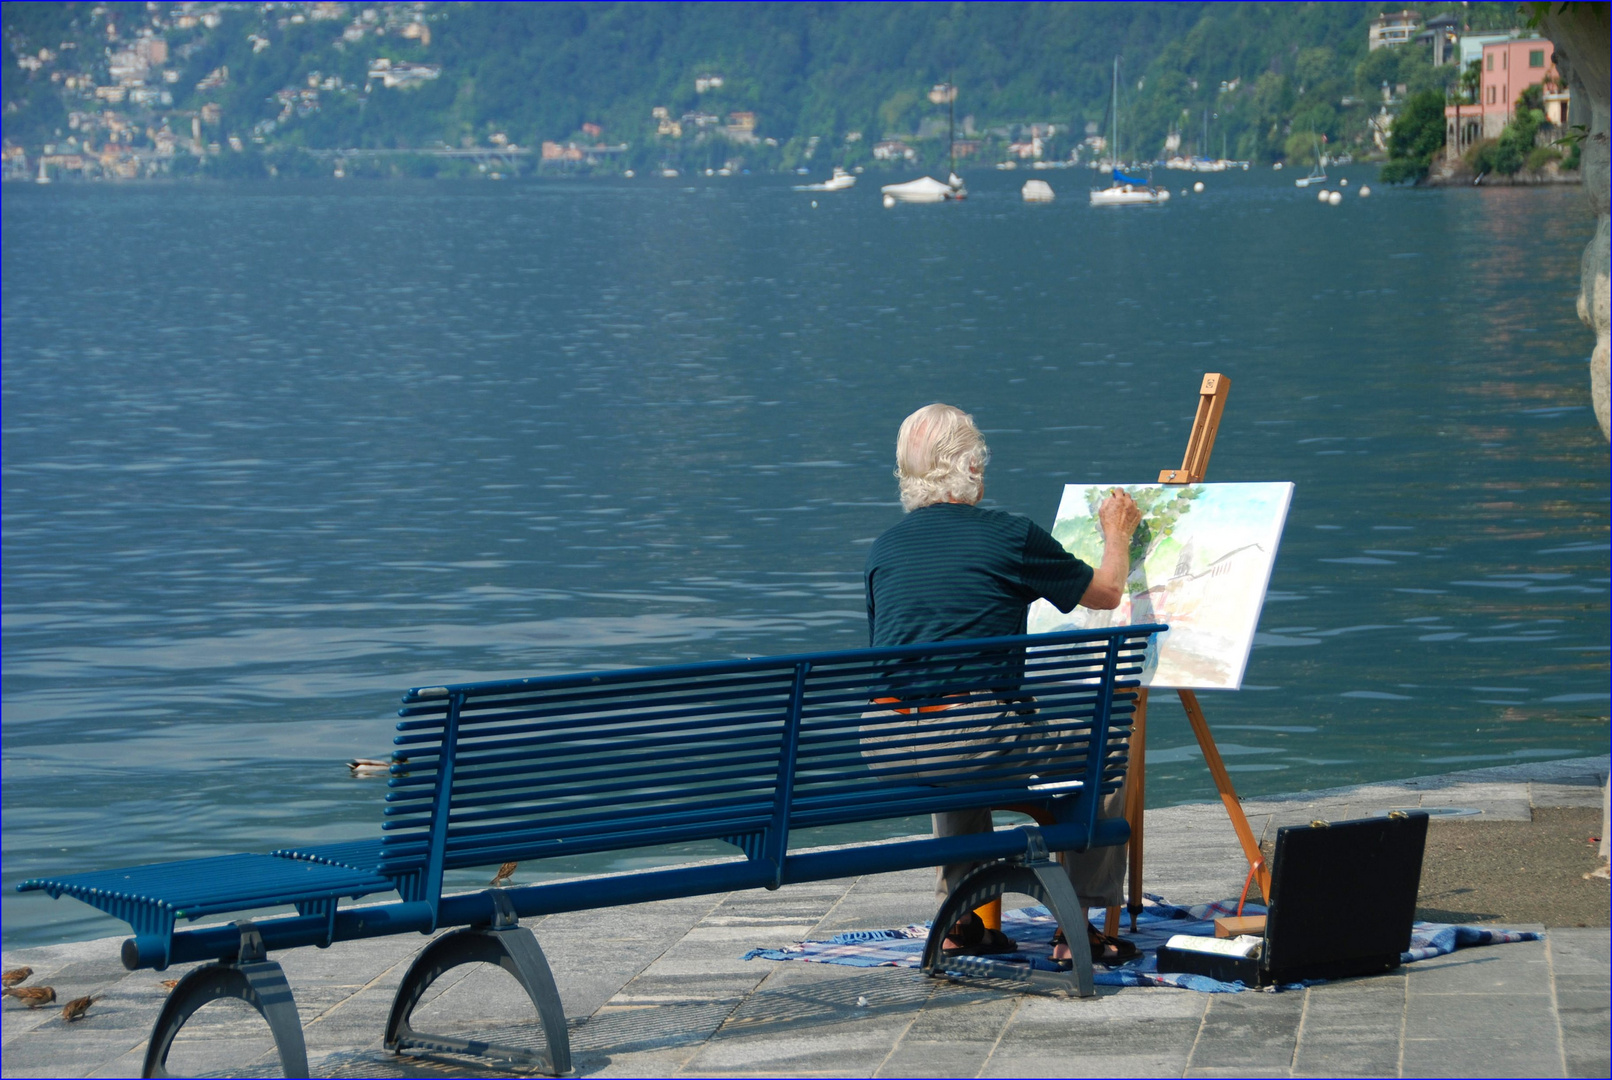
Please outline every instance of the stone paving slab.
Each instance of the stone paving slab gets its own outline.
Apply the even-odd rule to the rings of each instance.
[[[1061,1076],[1608,1076],[1609,934],[1605,928],[1549,930],[1547,940],[1459,952],[1372,978],[1345,980],[1280,994],[1207,995],[1165,988],[1101,988],[1096,999],[1076,1000],[932,980],[910,970],[739,960],[744,951],[847,930],[898,926],[925,920],[932,910],[933,872],[917,871],[528,919],[553,965],[570,1021],[577,1076]],[[67,1025],[54,1007],[29,1011],[7,1002],[0,1031],[0,1076],[135,1076],[168,980],[183,971],[128,973],[117,962],[117,938],[6,953],[3,966],[34,966],[32,983],[55,985],[59,1001],[94,991],[103,995],[83,1021]],[[524,1075],[531,1071],[448,1057],[396,1057],[379,1045],[392,994],[425,938],[410,936],[279,954],[297,996],[315,1075],[331,1077],[468,1077]],[[1480,814],[1455,820],[1527,820],[1532,808],[1597,805],[1608,768],[1605,756],[1246,801],[1255,834],[1268,843],[1279,827],[1409,806],[1470,808]],[[1187,904],[1235,895],[1246,871],[1234,833],[1218,803],[1150,810],[1147,816],[1148,890]],[[497,969],[464,967],[438,981],[417,1013],[420,1028],[541,1045],[528,1005],[512,978]],[[260,1019],[243,1005],[219,1003],[199,1013],[177,1042],[172,1062],[201,1075],[278,1076],[277,1060]]]

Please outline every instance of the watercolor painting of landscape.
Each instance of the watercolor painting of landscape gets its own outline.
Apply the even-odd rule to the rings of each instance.
[[[1238,689],[1243,677],[1293,490],[1291,482],[1173,485],[1067,485],[1051,532],[1065,549],[1095,567],[1101,562],[1103,545],[1096,512],[1102,500],[1116,486],[1130,494],[1144,514],[1131,545],[1131,571],[1124,599],[1114,611],[1095,611],[1078,607],[1066,616],[1043,599],[1031,607],[1028,629],[1032,633],[1148,622],[1168,623],[1142,678],[1144,685],[1163,688]]]

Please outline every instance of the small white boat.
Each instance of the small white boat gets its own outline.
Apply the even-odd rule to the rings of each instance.
[[[1155,189],[1150,181],[1127,176],[1120,167],[1118,114],[1119,104],[1118,56],[1114,61],[1109,148],[1113,156],[1104,171],[1111,172],[1111,186],[1106,189],[1095,189],[1090,191],[1090,204],[1095,206],[1158,205],[1170,199],[1168,190]]]
[[[1118,183],[1107,189],[1095,190],[1090,191],[1090,203],[1094,206],[1156,205],[1169,201],[1170,191],[1163,189],[1155,189],[1146,184]]]
[[[1317,161],[1309,175],[1295,180],[1295,186],[1299,188],[1305,188],[1315,184],[1325,183],[1328,179],[1325,169],[1325,156],[1318,137],[1315,143]]]
[[[1055,194],[1051,186],[1044,180],[1033,179],[1026,182],[1021,190],[1022,199],[1028,202],[1050,202],[1054,200]]]
[[[925,176],[908,182],[886,185],[881,188],[881,193],[898,201],[918,203],[935,203],[959,197],[952,186],[930,177]]]
[[[793,186],[793,190],[804,191],[822,191],[826,192],[847,190],[855,186],[857,178],[842,168],[836,166],[830,179],[826,182]]]

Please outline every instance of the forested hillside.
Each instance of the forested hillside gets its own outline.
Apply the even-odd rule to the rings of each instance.
[[[1284,157],[1293,133],[1317,132],[1343,145],[1364,143],[1384,85],[1410,93],[1446,85],[1455,68],[1432,68],[1425,44],[1367,52],[1367,25],[1390,5],[1342,3],[553,3],[514,4],[105,4],[6,3],[0,11],[12,60],[4,65],[4,136],[14,146],[37,147],[100,129],[136,142],[169,132],[181,155],[204,142],[260,154],[304,148],[428,148],[552,143],[621,148],[589,164],[613,167],[700,164],[727,156],[758,168],[869,161],[879,140],[901,139],[922,157],[944,156],[945,106],[930,100],[935,83],[954,82],[958,120],[986,159],[1033,124],[1052,125],[1045,152],[1063,158],[1092,130],[1106,130],[1114,61],[1120,63],[1122,140],[1127,156],[1156,157],[1176,130],[1184,149],[1261,161]],[[1520,23],[1514,4],[1422,4],[1425,18],[1449,8],[1477,29]]]

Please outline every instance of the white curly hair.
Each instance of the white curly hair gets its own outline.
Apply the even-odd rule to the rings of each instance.
[[[984,470],[989,458],[989,450],[971,416],[956,407],[935,402],[918,410],[905,419],[898,432],[896,477],[904,510],[909,511],[940,502],[978,503],[984,492]]]

